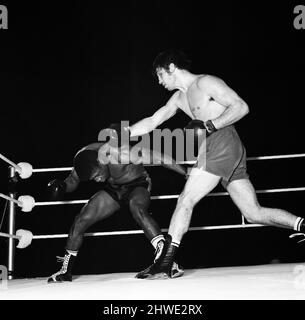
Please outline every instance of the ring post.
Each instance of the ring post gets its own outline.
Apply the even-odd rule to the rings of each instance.
[[[245,219],[243,215],[241,215],[242,223],[243,226],[246,224]]]
[[[14,240],[13,238],[9,238],[8,241],[8,279],[13,279],[15,251]],[[9,195],[12,199],[16,197],[16,193],[15,188],[17,180],[16,175],[16,171],[14,167],[9,167]],[[15,203],[11,201],[9,203],[9,214],[8,229],[8,233],[11,234],[15,234],[15,214],[16,216]]]

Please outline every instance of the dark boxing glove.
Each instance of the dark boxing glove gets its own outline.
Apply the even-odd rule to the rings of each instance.
[[[64,181],[57,179],[53,179],[55,180],[50,181],[47,186],[47,190],[48,198],[51,200],[61,200],[66,192],[66,184]]]
[[[185,133],[189,130],[193,130],[194,132],[194,156],[198,157],[197,156],[199,151],[199,147],[206,138],[214,132],[217,130],[211,120],[204,122],[200,120],[196,119],[195,119],[191,121],[190,121],[184,129]],[[188,139],[188,138],[189,137],[185,138]]]
[[[194,136],[198,138],[199,137],[201,137],[204,133],[207,138],[210,134],[211,134],[217,130],[211,120],[204,122],[201,120],[195,119],[191,121],[190,121],[184,129],[184,130],[189,129],[193,129],[194,131]]]

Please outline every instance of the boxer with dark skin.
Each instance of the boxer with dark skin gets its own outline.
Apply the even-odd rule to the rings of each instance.
[[[217,186],[220,181],[231,198],[248,222],[291,229],[297,231],[305,232],[305,226],[304,219],[282,209],[264,207],[259,204],[254,187],[249,179],[246,168],[246,151],[236,131],[234,124],[248,114],[249,108],[246,102],[231,88],[221,79],[215,76],[207,74],[195,74],[190,71],[190,60],[181,50],[167,50],[159,54],[154,61],[153,69],[160,84],[170,91],[175,91],[164,106],[160,108],[151,116],[143,119],[129,127],[131,137],[147,134],[164,122],[175,115],[178,110],[183,110],[192,120],[185,128],[197,132],[204,131],[206,136],[204,148],[200,148],[196,165],[192,168],[184,188],[178,199],[177,204],[171,219],[166,244],[159,258],[142,274],[142,278],[153,279],[166,279],[171,278],[171,269],[173,261],[182,238],[189,228],[193,210],[196,204]]]
[[[72,268],[78,252],[82,244],[85,231],[91,226],[97,222],[107,218],[117,211],[123,206],[127,205],[133,217],[137,223],[143,230],[145,235],[157,251],[164,245],[164,237],[159,226],[149,213],[151,180],[142,163],[152,161],[159,163],[185,176],[187,172],[185,168],[175,163],[173,159],[167,159],[166,163],[172,163],[166,166],[163,161],[168,157],[155,152],[152,154],[151,150],[142,148],[140,158],[137,149],[137,155],[130,151],[127,153],[133,161],[123,164],[113,161],[105,162],[106,157],[117,155],[116,160],[122,154],[127,155],[126,146],[122,145],[118,148],[113,147],[107,143],[103,142],[97,142],[89,145],[80,150],[74,157],[73,168],[69,175],[64,181],[56,180],[51,181],[48,186],[53,199],[58,198],[65,193],[73,192],[77,188],[81,181],[85,181],[92,180],[101,184],[101,190],[91,197],[87,204],[82,208],[80,212],[75,218],[69,233],[66,245],[66,253],[63,258],[59,258],[62,263],[61,269],[48,278],[48,282],[55,282],[72,281]],[[174,278],[183,275],[183,270],[175,263],[172,271]]]

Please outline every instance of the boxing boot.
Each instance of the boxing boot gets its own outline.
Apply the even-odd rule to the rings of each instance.
[[[57,260],[58,262],[62,262],[62,266],[60,270],[49,277],[47,281],[48,283],[53,282],[57,282],[72,281],[72,273],[71,275],[73,264],[76,258],[77,257],[70,254],[71,253],[66,253],[64,257],[61,257],[57,256]]]
[[[184,269],[175,262],[173,262],[172,269],[170,277],[173,278],[177,278],[183,276],[184,272]],[[138,273],[137,273],[135,277],[139,279],[144,279],[148,278],[151,274],[150,275],[151,266],[143,270]]]
[[[145,279],[161,279],[176,278],[181,276],[184,274],[184,270],[173,260],[178,247],[171,244],[171,236],[167,235],[166,241],[160,240],[157,245],[154,262],[151,266],[140,272],[136,276],[136,278]]]

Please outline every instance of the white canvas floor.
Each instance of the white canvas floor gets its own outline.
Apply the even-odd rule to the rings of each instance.
[[[134,278],[135,273],[119,273],[75,276],[72,283],[55,283],[47,284],[46,278],[20,279],[8,280],[7,288],[0,289],[0,300],[181,300],[301,300],[305,299],[305,264],[269,264],[267,265],[232,267],[222,267],[202,269],[194,269],[186,270],[185,275],[181,278],[166,280],[140,280]]]

